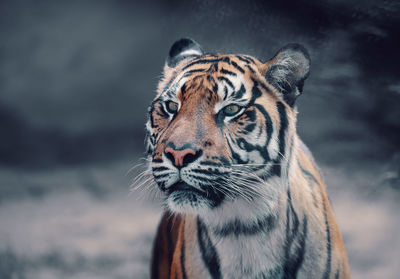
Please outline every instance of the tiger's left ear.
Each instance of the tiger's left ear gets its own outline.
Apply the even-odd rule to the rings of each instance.
[[[269,61],[264,64],[265,77],[268,83],[275,87],[281,95],[286,103],[293,107],[296,99],[302,92],[305,79],[308,78],[311,60],[307,50],[302,46],[298,44],[289,44],[278,51],[278,53]]]
[[[200,45],[195,41],[191,39],[187,38],[182,38],[174,43],[171,47],[169,53],[166,63],[166,64],[169,68],[173,68],[180,62],[185,59],[190,58],[201,56],[204,54],[204,53]]]

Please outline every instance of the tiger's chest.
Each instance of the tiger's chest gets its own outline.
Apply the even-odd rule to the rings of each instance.
[[[278,234],[268,234],[260,233],[259,235],[242,237],[230,237],[225,239],[221,239],[216,245],[216,249],[220,259],[221,273],[223,274],[223,278],[265,278],[264,275],[272,272],[281,266],[279,264],[283,256],[281,244],[282,242]]]
[[[281,270],[281,263],[284,256],[283,247],[284,237],[278,228],[262,231],[252,234],[248,233],[223,236],[216,234],[212,228],[200,224],[196,224],[197,228],[196,234],[191,233],[189,221],[185,227],[186,233],[185,237],[186,241],[185,248],[187,257],[185,261],[187,268],[188,278],[269,278],[268,274],[275,274]]]

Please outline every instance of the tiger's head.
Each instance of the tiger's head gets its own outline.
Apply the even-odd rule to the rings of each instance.
[[[310,59],[306,50],[300,45],[290,44],[279,50],[275,56],[265,63],[246,55],[205,54],[199,44],[190,39],[181,39],[172,45],[164,68],[163,77],[158,86],[158,92],[149,109],[149,119],[146,125],[147,133],[147,148],[151,161],[151,167],[155,182],[165,194],[167,207],[171,210],[180,213],[195,213],[220,207],[222,203],[243,200],[249,202],[258,197],[274,200],[284,186],[268,186],[264,182],[275,177],[287,177],[296,135],[295,127],[296,113],[294,106],[295,99],[301,94],[304,81],[309,74]]]

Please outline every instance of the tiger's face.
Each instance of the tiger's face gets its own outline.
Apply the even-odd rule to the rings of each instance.
[[[255,198],[263,195],[271,197],[278,189],[266,189],[262,182],[274,176],[286,175],[284,166],[289,163],[295,123],[295,112],[292,107],[295,97],[301,93],[303,81],[308,76],[309,58],[304,49],[297,45],[291,45],[283,49],[271,60],[264,64],[252,57],[241,55],[218,55],[204,54],[199,45],[191,39],[181,39],[172,46],[164,71],[164,77],[159,86],[158,93],[149,110],[149,120],[147,124],[147,145],[154,179],[160,189],[165,193],[167,206],[173,211],[181,213],[195,213],[216,208],[228,200],[244,199],[250,202]]]

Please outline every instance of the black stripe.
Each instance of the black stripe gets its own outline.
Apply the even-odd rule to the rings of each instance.
[[[239,55],[236,55],[237,58],[242,61],[246,63],[251,63],[249,62],[251,61],[246,58]]]
[[[165,182],[166,181],[161,181],[163,182],[157,182],[158,185],[162,191],[166,191]]]
[[[236,62],[232,61],[231,60],[231,64],[238,70],[242,73],[245,73],[244,69],[237,64]]]
[[[207,75],[207,79],[212,86],[212,91],[208,91],[209,93],[207,98],[209,103],[210,103],[214,92],[217,93],[218,91],[218,84],[215,80],[211,75]]]
[[[289,233],[291,225],[293,225],[293,232],[294,236],[298,232],[299,220],[298,216],[294,208],[291,197],[290,186],[289,189],[287,191],[287,199],[289,207],[289,218],[286,222],[290,222],[290,219],[293,219],[293,224],[291,224],[289,223],[287,227],[286,228],[287,231],[285,232]]]
[[[169,168],[162,166],[158,167],[153,167],[152,170],[153,172],[162,171],[169,170]]]
[[[230,71],[223,68],[221,68],[220,72],[224,74],[231,75],[232,76],[236,76],[236,73]]]
[[[326,205],[325,200],[323,200],[324,210],[324,214],[326,230],[327,238],[327,259],[325,269],[323,276],[323,279],[329,278],[331,271],[331,243],[330,230],[327,215]]]
[[[211,170],[210,168],[208,169],[194,169],[190,171],[196,173],[200,174],[209,175],[211,176],[214,175],[225,176],[230,174],[230,172],[229,171],[225,172],[217,170]]]
[[[171,173],[163,174],[155,174],[153,173],[154,178],[157,179],[163,178],[169,176],[170,174]]]
[[[299,219],[297,214],[292,204],[290,188],[287,191],[287,198],[286,221],[286,237],[284,246],[284,250],[285,254],[284,259],[285,259],[283,267],[284,273],[284,279],[292,279],[296,278],[297,272],[299,267],[301,263],[298,259],[298,253],[290,253],[294,244],[298,247],[294,242],[296,237],[298,234],[299,223]],[[306,231],[307,227],[307,219],[303,219],[303,231]],[[305,243],[305,236],[303,236],[304,240]]]
[[[185,241],[184,234],[182,234],[182,244],[181,249],[180,260],[182,276],[183,279],[187,279],[187,278],[185,267],[185,263],[184,265],[185,259]]]
[[[254,59],[251,57],[247,55],[244,55],[244,57],[254,63],[255,63]]]
[[[289,277],[290,267],[290,250],[293,240],[291,233],[291,224],[290,220],[291,218],[290,211],[290,207],[291,207],[289,203],[290,199],[290,190],[288,190],[287,195],[286,216],[286,235],[284,247],[284,267],[283,265],[284,273],[284,278],[291,278]]]
[[[227,86],[224,86],[224,93],[223,100],[226,100],[228,93],[228,91]]]
[[[157,115],[165,119],[168,119],[169,118],[169,114],[167,114],[163,108],[162,106],[161,109],[161,113],[158,111],[156,111],[156,115]]]
[[[192,169],[191,172],[203,174],[210,175],[214,174],[214,172],[209,171],[211,170],[201,169]]]
[[[211,65],[207,71],[208,72],[214,72],[218,71],[218,63],[215,63],[211,64]]]
[[[280,164],[280,163],[275,160],[274,160],[269,174],[271,175],[269,176],[276,176],[280,177],[281,176],[281,172],[282,168]]]
[[[204,162],[200,162],[200,165],[213,166],[222,166],[220,165],[222,164],[211,161],[202,161]]]
[[[164,107],[162,103],[157,103],[158,105],[159,110],[156,111],[157,114],[162,117],[167,118],[171,115],[164,109]],[[157,109],[156,107],[155,109]]]
[[[242,83],[240,89],[236,92],[235,93],[235,98],[239,99],[242,98],[246,91],[244,86]]]
[[[218,160],[219,161],[224,165],[228,165],[230,163],[228,159],[226,157],[222,156],[214,156],[210,157],[214,160]]]
[[[291,262],[290,266],[292,270],[291,272],[297,277],[297,273],[301,266],[304,260],[307,232],[308,234],[308,230],[307,223],[308,225],[308,220],[306,216],[304,216],[303,219],[303,229],[298,241],[297,248],[294,254],[293,260]]]
[[[218,59],[203,59],[194,61],[183,67],[182,70],[183,71],[190,67],[194,65],[200,64],[215,63],[222,61],[224,61],[224,60],[220,58]]]
[[[204,69],[194,69],[189,71],[184,74],[184,77],[187,77],[193,74],[194,73],[200,72],[204,72],[206,70]]]
[[[229,222],[223,226],[213,229],[213,232],[217,235],[221,237],[236,236],[243,235],[248,236],[257,234],[261,232],[265,232],[267,233],[271,231],[276,225],[276,220],[275,216],[270,215],[261,219],[257,219],[255,222],[249,223],[244,223],[236,219],[233,221]]]
[[[279,113],[280,119],[280,128],[278,137],[279,145],[279,155],[277,156],[282,156],[282,158],[285,154],[285,149],[286,145],[285,138],[286,131],[288,127],[288,121],[286,111],[284,106],[283,103],[279,102],[277,102],[277,108]]]
[[[246,65],[247,68],[253,73],[255,73],[255,71],[250,65]]]
[[[337,269],[335,275],[335,279],[339,279],[339,269]]]
[[[242,160],[239,154],[234,151],[228,139],[227,142],[227,143],[230,149],[233,159],[239,164],[246,164],[249,162],[247,161]],[[228,135],[231,140],[232,141],[233,141],[231,137]],[[253,147],[252,151],[254,149]]]
[[[155,109],[155,105],[158,104],[157,100],[156,100],[152,102],[148,110],[148,114],[150,119],[151,128],[153,128],[157,127],[154,122],[153,113]]]
[[[197,218],[197,236],[202,258],[204,263],[213,279],[217,279],[222,278],[219,259],[217,252],[210,239],[207,230],[205,226],[202,222],[198,216]]]
[[[229,86],[234,90],[235,89],[234,86],[230,80],[225,77],[218,77],[218,80],[222,81],[221,80],[225,81],[228,85]]]
[[[187,89],[187,85],[185,84],[183,84],[180,90],[181,92],[181,96],[184,97]]]
[[[318,181],[312,173],[303,168],[303,167],[300,163],[299,161],[299,164],[301,171],[317,184],[320,185]]]
[[[259,104],[254,104],[255,108],[259,110],[264,116],[265,117],[266,129],[267,139],[265,145],[257,149],[263,157],[265,161],[266,162],[270,161],[270,156],[268,152],[268,147],[272,136],[273,130],[272,120],[271,119],[269,115],[263,106]],[[278,166],[279,168],[279,165],[275,165],[275,163],[272,167],[272,171],[273,170]]]
[[[271,90],[263,83],[265,82],[260,82],[261,87],[266,91],[266,92],[271,93]]]
[[[246,118],[246,122],[255,122],[257,118],[256,111],[255,109],[250,108],[246,110],[243,114],[247,119]]]
[[[254,106],[264,115],[265,119],[266,127],[267,139],[265,147],[266,148],[268,147],[270,140],[272,136],[273,130],[273,126],[271,118],[263,106],[259,104],[255,104]]]
[[[252,90],[252,97],[249,103],[252,104],[254,104],[256,99],[262,96],[262,93],[258,87],[258,82],[256,80],[252,79],[252,80],[254,84]]]
[[[158,127],[159,126],[154,123],[154,119],[152,114],[149,114],[150,126],[152,129],[153,129]],[[154,146],[154,143],[153,144]]]
[[[252,123],[248,125],[244,128],[245,129],[239,132],[242,134],[248,135],[247,134],[252,132],[255,129],[256,125],[255,123]]]
[[[166,93],[167,97],[172,98],[173,98],[174,92],[172,90],[168,90]]]
[[[216,83],[215,80],[212,75],[207,75],[207,77],[206,77],[208,81],[212,84],[215,84]]]

